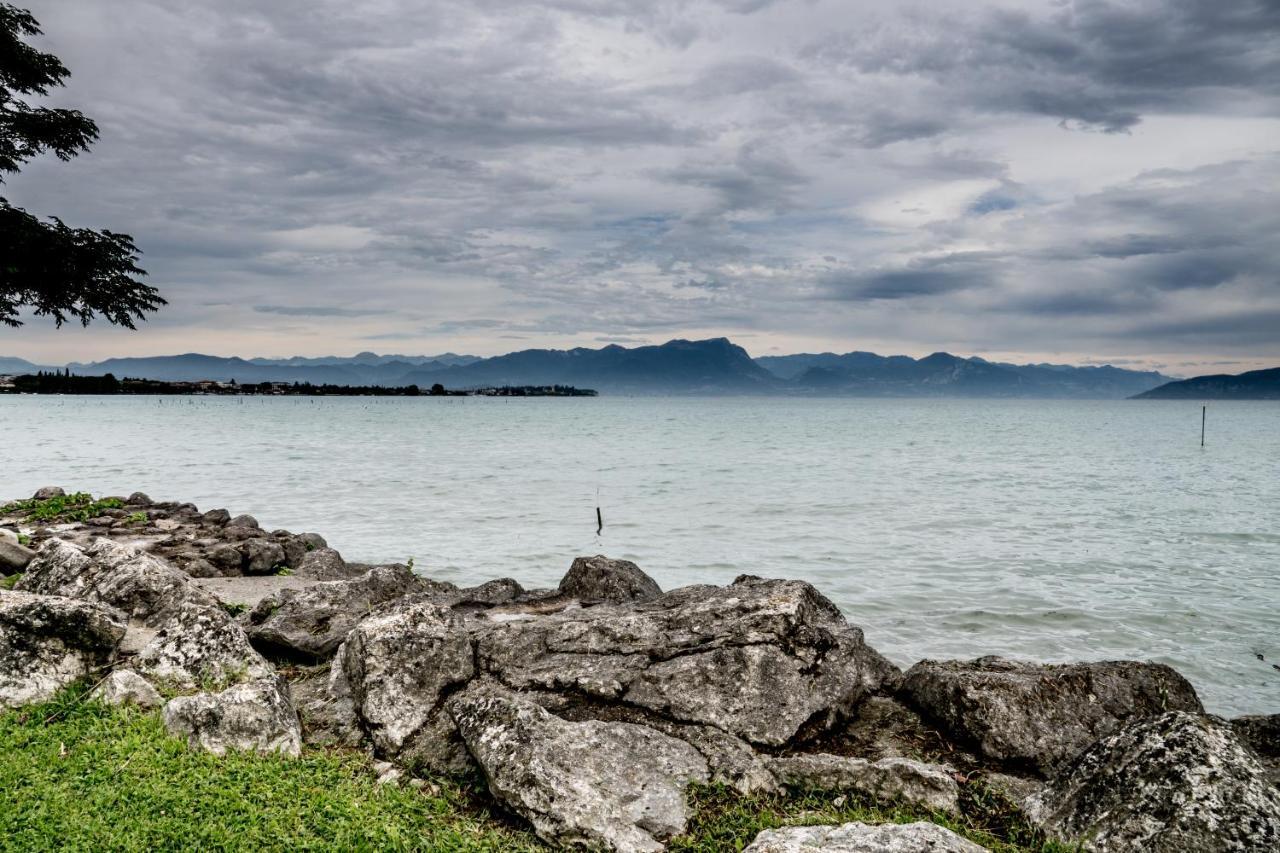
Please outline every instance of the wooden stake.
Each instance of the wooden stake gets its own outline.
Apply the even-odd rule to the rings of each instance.
[[[1202,424],[1201,445],[1202,449],[1205,445],[1205,424],[1207,408],[1207,405],[1202,405]]]
[[[597,506],[596,510],[598,526],[597,531],[597,536],[602,532],[603,524],[601,511],[599,506]]]

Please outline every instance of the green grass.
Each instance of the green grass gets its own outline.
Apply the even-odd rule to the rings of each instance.
[[[166,734],[157,713],[106,707],[84,699],[85,687],[70,688],[48,704],[0,714],[0,851],[172,850],[325,850],[522,851],[546,850],[527,829],[495,808],[478,780],[430,779],[426,789],[377,785],[363,754],[309,748],[299,760],[237,753],[221,758],[194,751]],[[965,787],[966,818],[957,819],[873,803],[864,798],[828,792],[744,797],[722,786],[692,788],[689,832],[671,842],[672,851],[741,851],[762,829],[794,824],[935,820],[1000,853],[1066,851],[1044,843],[1012,812],[977,788]]]
[[[0,589],[10,590],[22,579],[22,573],[15,573],[15,574],[0,578]]]
[[[21,513],[27,520],[48,521],[81,522],[99,515],[106,509],[117,509],[123,506],[123,501],[115,498],[96,500],[89,493],[78,492],[73,494],[59,496],[43,500],[29,499],[10,503],[0,509],[0,514]]]

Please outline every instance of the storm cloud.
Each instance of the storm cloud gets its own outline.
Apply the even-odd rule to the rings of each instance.
[[[400,350],[498,352],[520,346],[594,345],[598,340],[659,341],[675,336],[730,335],[756,354],[812,349],[982,353],[1002,357],[1183,365],[1229,358],[1247,367],[1280,360],[1280,243],[1280,6],[1266,0],[1046,0],[920,3],[807,0],[454,2],[291,0],[200,3],[181,0],[45,0],[29,3],[47,32],[39,44],[63,58],[73,75],[53,101],[80,108],[101,124],[101,141],[73,163],[35,162],[3,188],[7,198],[36,213],[131,233],[170,305],[134,334],[103,328],[54,331],[37,319],[6,335],[0,353],[53,361],[196,350],[250,356],[355,352],[389,340]]]

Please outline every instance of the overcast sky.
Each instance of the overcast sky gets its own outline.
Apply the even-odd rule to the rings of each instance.
[[[933,0],[915,5],[894,0],[581,0],[433,2],[429,0],[44,0],[28,3],[73,77],[55,99],[98,120],[102,140],[73,163],[33,162],[0,193],[34,213],[132,234],[169,306],[133,333],[96,324],[87,330],[31,319],[21,331],[0,330],[0,353],[47,362],[192,351],[244,355],[479,352],[728,335],[754,354],[859,349],[920,355],[936,350],[1003,358],[1159,366],[1178,375],[1280,365],[1280,4],[1273,0]]]

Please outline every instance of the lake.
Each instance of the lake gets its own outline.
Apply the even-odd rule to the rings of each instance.
[[[922,657],[1006,656],[1051,661],[1140,657],[1173,665],[1194,683],[1210,711],[1225,714],[1280,712],[1280,554],[1280,403],[1211,403],[1205,449],[1200,447],[1200,404],[1183,402],[621,398],[567,399],[404,398],[24,397],[0,396],[0,497],[25,497],[44,484],[114,495],[132,492],[254,514],[265,527],[320,532],[350,560],[407,561],[431,577],[467,584],[512,575],[528,587],[554,585],[576,555],[599,553],[634,560],[666,588],[693,583],[726,583],[741,573],[806,579],[834,600],[874,646],[903,667]],[[606,525],[597,536],[596,506]]]

